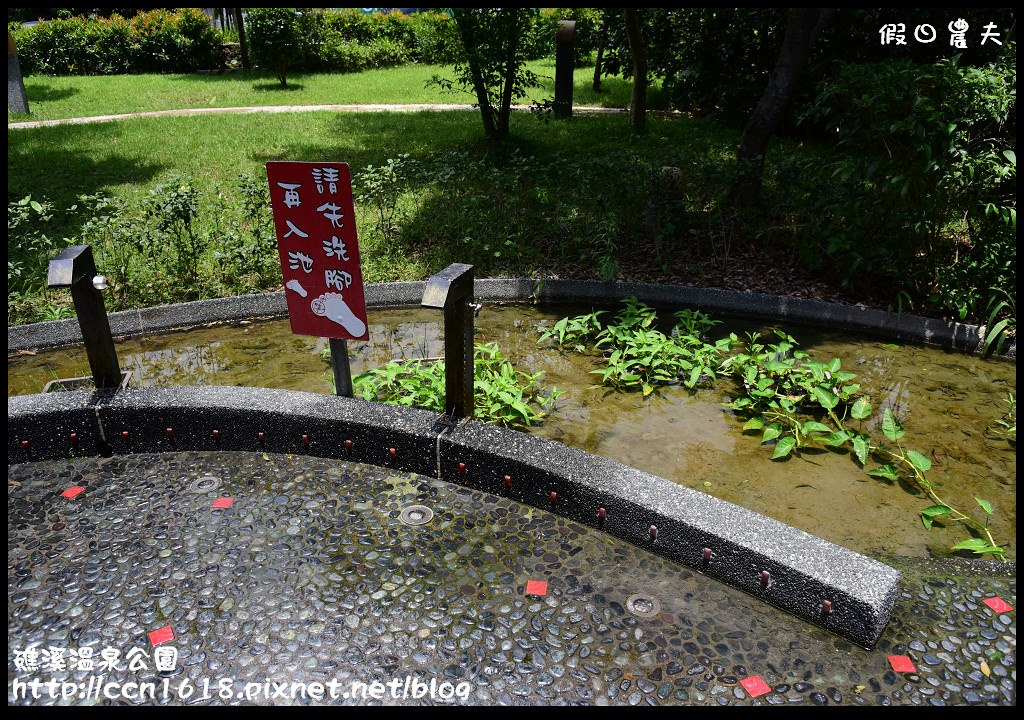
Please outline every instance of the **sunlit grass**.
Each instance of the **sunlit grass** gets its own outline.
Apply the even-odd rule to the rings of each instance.
[[[426,84],[435,76],[451,77],[451,67],[411,64],[393,68],[372,70],[355,73],[296,73],[288,75],[288,88],[282,88],[272,73],[260,71],[239,71],[224,75],[164,74],[66,77],[31,76],[24,78],[31,114],[14,116],[9,113],[9,121],[41,120],[188,108],[339,104],[382,104],[473,103],[473,97],[466,93],[445,93]],[[601,93],[592,90],[593,66],[578,68],[575,73],[574,104],[581,106],[626,107],[630,96],[630,83],[620,78],[603,78]],[[531,90],[525,103],[554,97],[554,64],[552,59],[529,62],[529,68],[541,77],[542,86]],[[650,101],[652,109],[665,107],[658,84],[651,88]]]

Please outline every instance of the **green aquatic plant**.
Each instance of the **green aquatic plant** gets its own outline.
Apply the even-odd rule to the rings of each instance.
[[[873,436],[863,427],[874,411],[869,397],[863,394],[855,373],[843,369],[838,357],[827,362],[813,361],[792,336],[775,328],[773,339],[751,332],[742,339],[734,333],[710,343],[707,334],[716,322],[700,312],[686,310],[675,313],[677,323],[668,336],[656,328],[657,312],[634,298],[628,298],[613,323],[595,332],[589,319],[587,337],[594,337],[594,348],[604,351],[605,367],[595,371],[605,385],[628,390],[640,389],[646,398],[657,385],[680,384],[694,391],[698,385],[713,386],[719,376],[733,381],[734,393],[723,405],[745,419],[744,432],[760,433],[761,444],[771,443],[771,460],[782,460],[807,448],[829,448],[848,451],[869,476],[889,482],[906,481],[929,498],[932,504],[918,512],[923,525],[930,530],[936,521],[960,523],[972,536],[952,546],[952,550],[969,550],[978,555],[992,555],[1002,558],[1005,550],[994,541],[989,528],[994,506],[984,498],[974,498],[983,513],[981,520],[943,500],[927,475],[933,465],[927,454],[902,444],[905,431],[890,407],[883,410],[880,439]],[[574,327],[593,315],[561,320],[554,327]],[[1015,415],[1007,414],[998,424],[1015,435]],[[544,332],[540,341],[559,340],[558,332]]]
[[[508,358],[502,354],[496,343],[474,345],[475,381],[475,418],[488,423],[516,429],[522,429],[543,423],[555,407],[556,401],[563,394],[555,388],[545,388],[541,383],[543,373],[529,374],[516,370]],[[441,412],[445,410],[445,376],[443,363],[422,358],[393,362],[382,368],[371,370],[353,378],[354,395],[360,399]]]
[[[997,288],[992,288],[993,293],[985,309],[988,315],[985,325],[985,332],[982,347],[982,353],[986,356],[993,352],[1001,353],[1005,340],[1011,335],[1015,336],[1016,319],[1015,298],[1007,291]]]
[[[598,319],[600,312],[560,320],[551,328],[542,333],[539,344],[553,338],[559,345],[571,347],[578,352],[584,352],[584,342],[593,340],[594,349],[602,351],[606,367],[591,372],[600,376],[603,384],[624,390],[641,390],[644,396],[650,395],[660,385],[681,384],[691,389],[702,383],[713,382],[721,348],[706,343],[703,338],[706,332],[717,323],[701,312],[685,311],[676,314],[678,324],[667,334],[656,328],[657,312],[634,298],[628,298],[612,323],[602,328]]]
[[[1016,407],[1015,397],[1012,393],[1008,393],[1006,398],[1002,401],[1006,404],[1006,409],[1002,417],[996,420],[997,428],[992,429],[993,434],[1007,442],[1015,445],[1016,439],[1016,423],[1015,419]]]

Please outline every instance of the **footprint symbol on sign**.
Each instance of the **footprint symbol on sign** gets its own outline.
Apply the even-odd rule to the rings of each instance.
[[[339,293],[325,293],[311,301],[311,309],[317,316],[324,317],[340,325],[355,338],[362,337],[366,330],[365,323],[356,317]]]

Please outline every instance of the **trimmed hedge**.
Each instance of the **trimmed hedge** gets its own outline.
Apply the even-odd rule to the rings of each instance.
[[[418,62],[429,64],[454,64],[461,56],[461,42],[453,18],[446,13],[431,11],[404,15],[399,12],[366,14],[354,9],[331,11],[312,9],[301,13],[289,8],[248,8],[247,32],[255,63],[276,72],[284,55],[289,71],[355,71]],[[116,14],[108,18],[80,17],[53,20],[24,28],[12,25],[24,74],[73,75],[122,74],[161,72],[186,72],[219,67],[224,63],[221,35],[199,9],[187,8],[174,12],[156,9],[128,19]],[[554,52],[554,36],[559,18],[577,19],[577,57],[582,60],[594,49],[601,16],[598,10],[583,8],[564,8],[533,13],[530,30],[522,39],[524,53],[530,60],[548,56]],[[287,37],[281,34],[282,23],[290,29]]]
[[[29,27],[13,29],[21,67],[24,74],[77,75],[126,74],[160,72],[187,72],[218,67],[222,64],[221,37],[201,11],[194,8],[185,8],[178,11],[157,10],[141,13],[129,20],[116,14],[108,18],[78,17],[51,20]]]

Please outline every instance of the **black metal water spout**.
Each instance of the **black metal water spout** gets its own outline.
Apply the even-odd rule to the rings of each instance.
[[[122,384],[122,376],[101,291],[106,285],[106,278],[97,274],[91,247],[87,245],[69,246],[48,264],[48,287],[69,287],[70,289],[96,389],[116,389]]]
[[[444,310],[444,318],[446,414],[455,418],[474,417],[474,360],[473,356],[474,314],[469,304],[473,294],[473,265],[454,263],[430,278],[425,287],[421,306]]]

